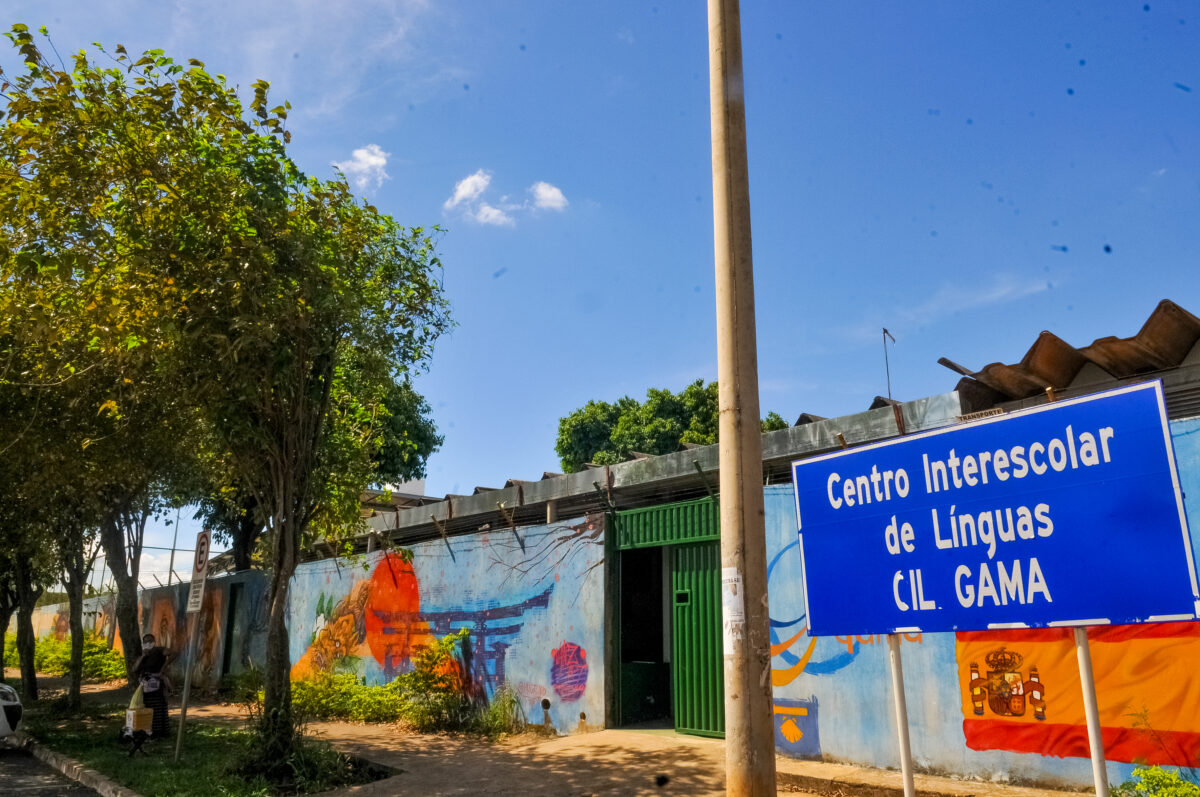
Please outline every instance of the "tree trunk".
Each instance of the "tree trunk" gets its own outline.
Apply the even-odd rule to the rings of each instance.
[[[4,658],[6,650],[6,637],[11,617],[17,607],[17,596],[15,588],[10,579],[6,579],[4,583],[0,583],[0,682],[4,682],[6,678],[6,669],[4,663]]]
[[[118,629],[122,643],[128,683],[132,686],[136,686],[136,679],[133,673],[134,667],[142,652],[141,643],[141,633],[138,621],[138,606],[136,569],[131,575],[128,565],[124,531],[115,519],[109,517],[100,526],[100,539],[108,567],[113,576],[116,587],[115,612]]]
[[[17,646],[20,662],[23,698],[27,702],[36,702],[38,698],[35,658],[35,636],[32,621],[32,617],[37,601],[43,592],[43,588],[34,584],[32,575],[22,558],[18,557],[14,564],[15,577],[18,599],[17,622]]]
[[[300,529],[293,529],[290,517],[281,523],[276,519],[274,526],[276,530],[272,554],[273,564],[268,596],[269,615],[268,620],[267,655],[264,672],[264,699],[262,737],[262,760],[268,762],[285,762],[291,752],[295,734],[290,685],[290,647],[286,619],[289,583],[298,562],[297,551]]]
[[[83,614],[84,588],[86,581],[88,566],[83,549],[83,540],[72,535],[64,535],[75,549],[64,553],[63,581],[68,596],[71,648],[69,668],[70,681],[68,699],[69,708],[77,710],[81,704],[81,689],[84,637]]]
[[[250,569],[252,565],[252,557],[256,544],[263,529],[263,524],[257,519],[257,501],[252,497],[247,497],[242,502],[237,532],[233,537],[232,551],[236,572]]]
[[[14,609],[10,608],[6,605],[0,605],[0,683],[5,682],[6,676],[6,668],[4,662],[6,647],[6,637],[10,619]]]

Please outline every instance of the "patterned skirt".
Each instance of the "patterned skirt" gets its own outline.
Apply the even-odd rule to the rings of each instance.
[[[153,710],[151,734],[154,738],[164,738],[170,736],[170,731],[168,719],[168,707],[165,689],[161,688],[154,691],[144,693],[144,705]]]

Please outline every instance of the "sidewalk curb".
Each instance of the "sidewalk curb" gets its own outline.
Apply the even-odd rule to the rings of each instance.
[[[16,737],[21,747],[27,750],[36,758],[59,772],[66,777],[92,789],[104,797],[142,797],[140,794],[120,785],[97,771],[88,768],[78,762],[52,750],[39,743],[23,732],[17,732]]]

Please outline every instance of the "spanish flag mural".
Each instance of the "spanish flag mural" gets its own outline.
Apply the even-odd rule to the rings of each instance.
[[[1070,628],[956,633],[956,649],[966,745],[975,750],[1001,750],[1061,757],[1089,757],[1089,752],[1077,659]],[[1089,628],[1090,645],[1106,759],[1121,762],[1195,766],[1200,760],[1200,645],[1200,622],[1167,623]]]

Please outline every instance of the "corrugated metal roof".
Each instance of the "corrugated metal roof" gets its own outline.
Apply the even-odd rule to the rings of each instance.
[[[989,393],[995,394],[992,403],[1029,398],[1045,393],[1046,389],[1064,390],[1072,386],[1090,364],[1112,379],[1127,379],[1179,367],[1200,339],[1200,319],[1171,300],[1164,299],[1158,305],[1137,334],[1129,338],[1103,337],[1084,347],[1076,348],[1048,330],[1042,332],[1019,363],[990,363],[975,373],[944,358],[938,362],[964,375],[958,386],[961,395],[978,397],[973,406],[986,402]]]

